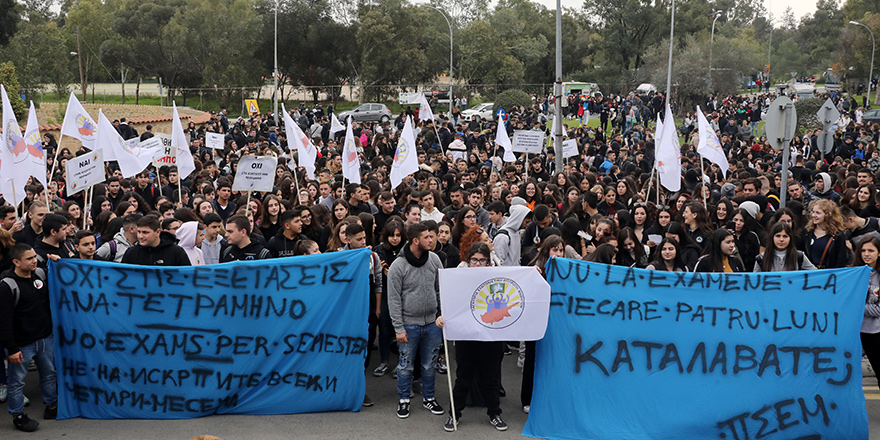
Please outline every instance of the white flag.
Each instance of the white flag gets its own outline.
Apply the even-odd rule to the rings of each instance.
[[[725,176],[729,168],[729,164],[724,151],[715,133],[699,106],[697,106],[697,111],[699,135],[699,142],[697,148],[697,152],[701,157],[709,160],[719,166]]]
[[[657,169],[661,185],[673,192],[679,191],[681,187],[681,175],[680,146],[677,132],[671,109],[668,103],[667,103],[661,132],[655,141],[657,144],[655,165]]]
[[[502,158],[504,162],[515,162],[516,160],[513,151],[513,147],[509,137],[503,120],[499,120],[496,137],[495,141],[496,145],[504,149],[503,157]]]
[[[441,307],[446,339],[451,340],[494,341],[511,341],[537,340],[543,338],[548,323],[550,296],[550,286],[534,267],[482,267],[472,268],[440,269],[439,276]]]
[[[393,188],[397,187],[403,180],[407,176],[418,171],[419,168],[417,159],[415,135],[413,131],[411,118],[408,116],[400,137],[398,141],[390,173],[390,180]]]
[[[24,136],[24,142],[26,150],[18,153],[15,159],[16,167],[20,166],[25,177],[32,176],[42,183],[45,188],[48,188],[47,179],[46,159],[39,130],[39,126],[33,102],[31,100],[30,104],[28,120]]]
[[[335,113],[331,113],[331,118],[330,137],[333,137],[337,132],[344,131],[346,128],[338,119]]]
[[[292,154],[294,146],[298,154],[299,165],[305,168],[309,179],[315,180],[315,163],[317,156],[317,150],[312,144],[310,140],[293,120],[282,103],[283,116],[285,125],[285,130],[288,142],[288,146]],[[294,163],[291,159],[288,166],[293,170]]]
[[[181,180],[185,179],[191,173],[195,170],[194,160],[184,133],[175,102],[173,100],[172,131],[172,146],[177,148],[178,155],[177,160],[178,175]]]
[[[427,100],[423,94],[421,94],[420,108],[419,113],[419,120],[422,121],[430,120],[432,121],[434,120],[434,116],[430,106]]]
[[[69,99],[61,131],[61,135],[71,136],[81,141],[84,147],[90,150],[95,148],[97,125],[96,121],[88,114],[76,97],[74,93],[71,93]]]
[[[349,116],[347,123],[346,133],[344,143],[342,154],[342,167],[343,177],[348,179],[352,183],[361,184],[360,173],[360,165],[357,148],[354,137],[351,117]]]
[[[96,136],[95,149],[103,150],[103,160],[108,161],[117,161],[124,178],[129,178],[144,170],[152,161],[152,152],[148,150],[142,150],[139,146],[139,138],[134,138],[127,141],[121,136],[106,116],[99,110]]]
[[[0,138],[1,143],[0,148],[0,191],[6,200],[16,205],[22,201],[26,194],[24,190],[27,183],[27,177],[20,168],[15,166],[15,161],[18,155],[24,156],[26,149],[25,142],[7,94],[5,88],[0,84],[0,96],[2,96],[2,115],[0,115],[0,125],[3,129]]]

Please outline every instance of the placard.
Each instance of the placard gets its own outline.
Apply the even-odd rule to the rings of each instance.
[[[576,156],[579,154],[578,149],[577,140],[573,139],[563,141],[562,146],[563,154],[563,158],[566,158]]]
[[[212,149],[224,149],[225,145],[225,136],[220,133],[206,132],[205,143],[206,147]]]
[[[50,262],[48,283],[55,331],[54,340],[58,387],[58,418],[139,419],[184,419],[216,414],[285,414],[325,411],[360,411],[365,391],[364,360],[369,344],[367,339],[369,249],[315,255],[190,267],[142,266],[74,259]]]
[[[92,186],[105,180],[103,149],[99,149],[91,151],[84,155],[73,157],[67,160],[66,165],[66,188],[68,196],[71,196],[89,188]]]
[[[274,187],[275,171],[277,163],[277,158],[273,156],[243,156],[238,163],[235,177],[232,188],[233,191],[256,191],[267,192],[272,191]]]
[[[541,154],[543,150],[544,134],[543,132],[530,130],[515,130],[513,140],[513,152],[523,152],[531,154]]]

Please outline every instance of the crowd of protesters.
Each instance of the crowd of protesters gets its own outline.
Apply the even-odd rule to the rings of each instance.
[[[437,270],[441,268],[489,266],[543,266],[549,258],[564,257],[660,271],[748,272],[824,269],[867,264],[873,268],[862,328],[863,348],[872,365],[880,369],[880,226],[876,180],[880,178],[879,126],[862,122],[863,109],[848,97],[830,95],[842,113],[831,152],[820,158],[814,132],[808,130],[794,139],[788,184],[781,183],[781,157],[761,134],[760,120],[774,95],[709,96],[702,106],[728,157],[729,173],[695,156],[696,110],[680,109],[682,190],[668,193],[653,177],[655,120],[666,102],[663,95],[570,96],[565,107],[566,138],[577,140],[578,154],[557,168],[552,146],[539,155],[518,154],[514,162],[504,162],[495,141],[498,123],[506,124],[508,134],[520,129],[549,132],[553,99],[535,98],[532,106],[508,109],[505,121],[463,120],[459,110],[417,124],[418,171],[393,188],[388,177],[397,142],[408,114],[419,120],[418,109],[408,109],[385,123],[353,123],[362,184],[346,184],[341,175],[343,132],[331,132],[331,108],[298,106],[290,114],[319,150],[315,179],[309,179],[288,147],[288,140],[271,113],[232,120],[224,108],[207,123],[187,127],[197,171],[180,177],[175,167],[150,168],[127,180],[112,161],[106,166],[107,182],[96,186],[88,210],[82,192],[72,196],[65,191],[63,162],[86,151],[62,148],[48,190],[34,181],[20,207],[0,205],[0,336],[10,367],[0,369],[0,396],[19,430],[34,431],[39,423],[25,415],[24,377],[32,360],[39,371],[46,420],[56,417],[56,405],[51,323],[45,279],[46,261],[61,258],[95,259],[140,265],[183,266],[286,257],[371,247],[369,338],[377,344],[377,363],[368,354],[364,370],[375,376],[393,375],[397,380],[399,418],[409,417],[412,393],[422,393],[423,407],[439,416],[447,413],[434,398],[435,372],[446,374],[446,360],[442,357]],[[456,404],[443,428],[453,430],[452,414],[460,417],[469,394],[486,406],[491,425],[505,430],[498,398],[505,395],[500,366],[505,354],[518,352],[517,363],[523,370],[522,380],[521,405],[526,413],[530,407],[535,343],[456,342]],[[273,192],[248,194],[231,190],[238,162],[245,155],[273,155],[279,157]],[[224,150],[209,150],[204,143],[205,132],[223,133],[227,139]],[[153,131],[139,133],[122,119],[116,125],[122,137],[147,139]],[[56,142],[47,134],[44,144],[51,168]],[[780,207],[780,191],[787,191],[788,202]],[[374,403],[365,395],[364,407]]]

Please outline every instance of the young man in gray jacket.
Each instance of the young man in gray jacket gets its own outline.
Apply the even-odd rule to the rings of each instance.
[[[405,418],[410,415],[410,398],[416,353],[420,353],[423,406],[436,415],[444,415],[444,410],[434,398],[435,386],[435,371],[432,364],[438,353],[442,339],[442,332],[434,323],[440,312],[438,269],[443,267],[440,258],[429,250],[434,248],[434,236],[423,223],[415,223],[407,229],[408,245],[404,246],[402,254],[392,262],[388,272],[387,292],[390,317],[395,331],[400,353],[398,367],[398,392],[400,399],[397,412],[398,417]]]
[[[521,257],[521,235],[519,231],[523,226],[526,219],[531,217],[532,212],[525,205],[510,205],[510,215],[501,227],[497,235],[493,238],[494,251],[501,261],[501,266],[519,266]]]

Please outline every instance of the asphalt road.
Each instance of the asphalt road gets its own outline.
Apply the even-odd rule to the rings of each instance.
[[[62,439],[66,440],[123,439],[176,439],[187,440],[200,435],[212,435],[224,440],[314,439],[318,440],[347,439],[369,440],[374,439],[388,440],[402,437],[432,439],[439,437],[510,439],[519,438],[527,416],[521,409],[519,397],[521,374],[516,365],[516,353],[506,356],[502,368],[503,383],[509,394],[500,400],[504,419],[511,427],[505,432],[498,432],[489,424],[484,408],[466,408],[457,433],[446,433],[442,427],[448,415],[433,415],[416,403],[421,402],[418,393],[413,399],[412,415],[407,419],[400,419],[395,415],[397,405],[396,382],[389,374],[378,379],[369,374],[367,380],[367,392],[376,405],[356,413],[344,412],[267,416],[226,415],[187,420],[100,420],[75,419],[60,421],[45,421],[41,419],[43,406],[40,401],[37,376],[33,372],[27,379],[26,394],[33,402],[26,412],[41,422],[40,429],[33,433],[23,433],[15,430],[10,418],[0,422],[0,439]],[[880,390],[874,377],[863,380],[867,402],[872,440],[880,440]],[[437,374],[437,400],[448,410],[448,394],[447,376]],[[0,410],[6,412],[6,404],[0,404]]]

